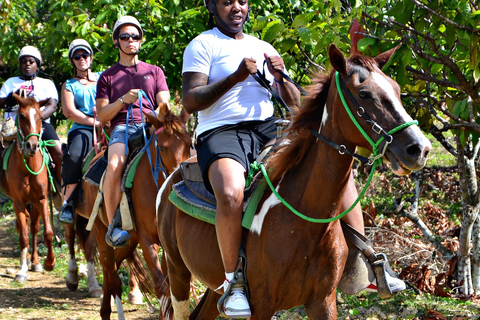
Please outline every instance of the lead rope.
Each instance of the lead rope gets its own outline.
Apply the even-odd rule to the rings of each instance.
[[[386,151],[387,147],[393,140],[392,134],[411,125],[418,125],[418,121],[414,120],[414,121],[407,122],[391,130],[387,133],[389,137],[391,137],[390,141],[386,141],[385,145],[381,153],[378,153],[378,147],[385,138],[382,135],[376,143],[369,137],[360,125],[349,108],[341,89],[340,82],[339,73],[335,72],[335,78],[338,92],[344,107],[352,120],[364,137],[372,146],[373,152],[373,156],[368,158],[368,163],[373,165],[367,181],[367,182],[357,198],[349,208],[337,216],[331,218],[319,219],[309,217],[299,212],[283,199],[272,184],[268,176],[267,170],[263,164],[258,164],[255,162],[251,164],[252,169],[256,170],[260,169],[273,194],[289,209],[297,216],[307,221],[315,223],[328,223],[342,218],[353,209],[364,195],[373,177],[374,172],[377,166],[381,163],[381,159]],[[342,154],[341,150],[335,148]]]

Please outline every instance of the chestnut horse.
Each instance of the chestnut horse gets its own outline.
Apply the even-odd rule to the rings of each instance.
[[[64,224],[65,232],[65,238],[68,246],[70,257],[68,267],[68,272],[65,280],[67,288],[71,291],[77,291],[79,280],[79,273],[75,249],[75,240],[77,240],[78,245],[83,251],[87,264],[87,285],[89,293],[91,297],[100,297],[102,293],[102,288],[100,287],[96,278],[95,265],[95,259],[97,252],[97,245],[95,237],[93,233],[86,230],[88,219],[76,213],[73,224]],[[74,192],[75,200],[75,208],[87,216],[92,212],[95,198],[91,199],[84,196],[84,189],[82,184],[78,184]],[[97,141],[96,137],[98,133],[94,132],[94,146],[84,160],[84,166],[88,166],[94,155],[106,148],[107,140],[106,135],[106,131],[102,131],[101,135],[102,137],[101,141]]]
[[[105,235],[107,231],[107,219],[104,211],[100,210],[92,229],[96,238],[104,276],[103,295],[100,312],[102,319],[110,319],[111,309],[111,296],[119,301],[122,294],[122,283],[117,272],[121,262],[127,259],[131,271],[138,272],[141,266],[134,264],[137,244],[142,248],[143,256],[151,274],[155,288],[151,288],[159,299],[165,296],[168,286],[163,275],[158,256],[160,242],[158,236],[157,229],[155,200],[158,189],[162,184],[167,176],[177,168],[180,163],[190,157],[191,138],[180,118],[163,107],[158,117],[147,114],[148,121],[153,124],[154,136],[148,146],[151,157],[144,154],[138,165],[130,192],[131,204],[133,211],[132,215],[135,228],[129,231],[131,236],[127,246],[114,249],[105,242]],[[98,189],[84,181],[85,199],[95,199]],[[155,168],[155,159],[159,159],[162,170],[154,174],[152,170],[152,163]],[[77,213],[89,218],[90,213],[81,212],[81,209],[77,207]],[[151,279],[140,278],[140,285],[146,285]],[[117,311],[121,314],[121,303],[117,303]]]
[[[14,93],[13,95],[20,104],[16,118],[17,135],[11,146],[13,148],[8,159],[7,168],[4,168],[6,153],[2,151],[2,168],[0,172],[0,188],[12,199],[16,218],[16,229],[19,233],[19,238],[21,251],[20,262],[20,270],[15,277],[16,281],[23,282],[27,281],[29,246],[28,223],[30,223],[30,231],[32,238],[31,270],[39,272],[44,271],[40,262],[37,247],[37,237],[40,227],[40,219],[43,219],[44,229],[44,240],[48,251],[44,264],[44,269],[50,272],[54,268],[56,261],[52,248],[53,232],[50,219],[48,205],[48,190],[49,178],[48,165],[49,157],[46,150],[48,142],[41,140],[42,124],[42,114],[39,103],[32,97],[21,97]]]
[[[351,171],[353,158],[347,151],[360,146],[374,151],[378,146],[391,163],[395,173],[406,174],[424,167],[431,144],[401,105],[399,85],[381,71],[394,52],[395,48],[372,59],[356,52],[347,60],[335,45],[330,45],[329,56],[333,71],[328,75],[318,75],[303,102],[303,106],[293,112],[293,121],[285,141],[269,159],[266,170],[272,184],[265,192],[260,202],[250,230],[245,232],[246,272],[250,293],[251,319],[270,319],[277,311],[303,305],[309,319],[336,319],[336,288],[342,275],[348,251],[339,221],[341,203]],[[214,226],[183,213],[168,200],[173,185],[183,179],[178,169],[165,182],[157,198],[158,233],[166,258],[175,320],[189,318],[189,282],[192,275],[204,284],[207,290],[200,303],[191,315],[190,319],[215,319],[219,312],[216,305],[221,293],[213,291],[224,282],[224,271]],[[337,86],[335,74],[339,74],[338,83],[344,82],[344,89]],[[166,310],[164,317],[169,318],[171,310]],[[346,97],[343,104],[339,92]],[[279,198],[294,209],[290,210]]]

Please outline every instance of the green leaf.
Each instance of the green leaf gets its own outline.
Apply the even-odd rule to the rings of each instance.
[[[281,35],[284,29],[284,26],[282,22],[278,20],[268,23],[267,25],[263,31],[262,34],[262,39],[267,42],[273,42],[275,39]]]
[[[358,41],[357,47],[359,51],[363,52],[367,50],[368,46],[372,45],[375,43],[375,39],[370,37],[364,37]]]
[[[300,14],[295,17],[291,27],[292,28],[304,27],[305,26],[314,18],[315,14],[314,12],[309,12],[311,13]]]

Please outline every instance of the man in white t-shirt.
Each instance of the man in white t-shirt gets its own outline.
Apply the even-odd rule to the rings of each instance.
[[[242,235],[241,217],[246,174],[254,160],[268,141],[275,137],[276,131],[273,103],[270,99],[270,92],[259,84],[251,75],[260,70],[275,87],[284,101],[291,107],[298,107],[300,103],[300,93],[293,84],[285,81],[282,74],[285,70],[284,62],[277,51],[269,43],[243,33],[243,26],[248,17],[250,8],[247,1],[243,0],[222,1],[208,0],[204,3],[210,13],[211,23],[211,30],[205,31],[194,39],[185,50],[182,75],[183,83],[183,104],[187,113],[198,112],[197,141],[196,145],[198,161],[206,187],[215,194],[217,204],[215,227],[225,273],[225,281],[223,287],[226,293],[231,292],[222,306],[224,314],[231,318],[248,318],[252,314],[245,293],[245,287],[234,279]]]

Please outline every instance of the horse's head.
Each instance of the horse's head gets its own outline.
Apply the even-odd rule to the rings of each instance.
[[[42,131],[42,119],[43,115],[40,109],[40,105],[45,101],[38,102],[32,97],[22,97],[13,92],[13,95],[18,102],[19,106],[18,112],[16,117],[17,137],[17,142],[21,151],[25,156],[29,157],[33,156],[40,147],[40,139]]]
[[[377,149],[380,156],[385,149],[384,156],[391,162],[393,171],[400,176],[422,168],[425,164],[432,145],[405,110],[401,102],[399,85],[392,79],[382,72],[382,68],[390,59],[397,48],[392,49],[373,58],[366,57],[353,49],[351,58],[347,59],[334,44],[330,46],[329,53],[330,62],[338,74],[334,76],[331,90],[337,90],[338,94],[344,96],[345,103],[349,106],[340,106],[341,102],[339,98],[334,109],[340,108],[346,111],[336,124],[346,138],[357,145],[371,149]],[[352,117],[361,127],[366,135],[360,134],[357,126],[346,125],[346,121],[352,122]],[[349,110],[352,116],[347,116]]]
[[[158,116],[153,115],[153,113],[145,113],[148,120],[153,125],[157,139],[157,147],[160,152],[161,159],[165,168],[167,175],[173,172],[179,165],[183,161],[184,161],[190,157],[190,149],[192,141],[190,135],[186,129],[185,125],[180,118],[169,110],[167,105],[161,105]]]

